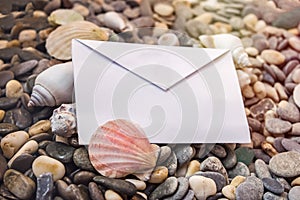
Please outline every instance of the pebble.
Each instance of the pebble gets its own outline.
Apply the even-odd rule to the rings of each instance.
[[[270,178],[263,178],[262,181],[264,186],[267,190],[276,194],[280,194],[279,195],[283,193],[284,191],[284,189],[280,182],[277,181],[277,180]]]
[[[150,194],[149,199],[150,200],[162,199],[163,198],[174,194],[175,193],[178,186],[178,181],[176,177],[169,177],[162,183]]]
[[[257,159],[254,164],[255,164],[255,172],[258,177],[259,178],[261,179],[266,178],[270,178],[272,177],[269,171],[268,165],[262,160],[261,159]]]
[[[134,186],[135,184],[136,189],[138,190],[142,190],[146,189],[146,183],[144,181],[133,179],[125,179],[125,181],[132,183]]]
[[[32,29],[26,29],[28,30],[24,30],[20,32],[18,39],[21,43],[24,42],[32,41],[37,37],[37,33],[36,30]]]
[[[14,109],[7,111],[3,120],[3,122],[12,123],[10,124],[15,124],[18,128],[23,129],[24,129],[31,125],[32,123],[32,116],[30,112],[23,108],[18,108]]]
[[[166,166],[168,169],[168,175],[170,176],[174,175],[177,169],[177,160],[176,155],[173,151],[170,156],[166,162],[164,166]]]
[[[296,136],[300,136],[300,123],[298,122],[299,123],[294,123],[292,126],[292,130],[289,134]]]
[[[288,40],[289,45],[294,49],[299,52],[300,52],[300,41],[299,37],[293,36],[295,37],[290,37]]]
[[[255,200],[262,199],[259,194],[258,189],[254,184],[248,182],[244,182],[239,185],[236,190],[236,199],[239,200]]]
[[[5,158],[1,153],[0,155],[0,181],[2,182],[4,174],[7,169],[7,162]]]
[[[166,178],[167,180],[168,174],[168,168],[164,166],[159,166],[157,167],[156,167],[152,173],[148,182],[151,183],[162,183]]]
[[[11,164],[11,168],[23,173],[24,173],[31,168],[32,164],[33,160],[34,162],[35,157],[30,154],[26,153],[23,153],[17,157],[16,158]]]
[[[126,194],[130,196],[134,195],[137,191],[135,185],[129,182],[124,180],[118,179],[109,178],[101,176],[95,176],[93,179],[93,181],[100,185],[110,189],[112,189],[118,193],[122,194]]]
[[[222,162],[225,168],[228,169],[232,168],[236,165],[237,161],[237,157],[234,150],[227,147],[224,149],[226,149],[227,155],[223,160],[222,158]]]
[[[256,104],[252,105],[250,108],[251,115],[256,119],[260,121],[264,119],[264,116],[267,111],[270,110],[274,109],[276,106],[272,99],[268,98],[264,98],[266,99],[263,99]]]
[[[62,178],[65,174],[65,166],[59,161],[55,159],[48,156],[43,155],[38,157],[33,161],[32,166],[32,170],[35,176],[38,177],[42,174],[48,172],[52,173],[53,177],[53,181],[56,181]]]
[[[190,176],[189,181],[190,187],[194,192],[197,199],[202,200],[207,199],[207,197],[215,195],[217,192],[217,188],[215,183],[212,179],[201,176],[196,175],[191,177]]]
[[[288,200],[286,197],[282,195],[283,196],[279,196],[274,194],[270,192],[266,192],[263,196],[263,199],[266,200]]]
[[[232,185],[228,185],[222,188],[222,193],[227,199],[231,200],[235,200],[235,193],[236,187],[235,187]]]
[[[211,153],[215,155],[216,157],[221,158],[225,158],[227,155],[227,153],[224,147],[220,145],[216,144],[215,144],[211,150]]]
[[[251,138],[253,145],[254,148],[258,148],[260,147],[262,142],[265,140],[265,136],[262,135],[262,134],[255,132],[251,132]]]
[[[8,82],[14,78],[14,73],[12,71],[4,70],[2,71],[0,71],[0,88],[3,88],[7,83]]]
[[[296,84],[298,85],[294,88],[293,95],[293,99],[298,108],[300,108],[300,84]]]
[[[187,171],[185,176],[188,177],[192,176],[193,175],[198,171],[200,171],[200,162],[197,160],[192,160],[188,165]]]
[[[299,199],[300,193],[300,186],[295,186],[293,187],[292,188],[289,192],[288,195],[289,200],[295,200]]]
[[[300,113],[297,107],[293,104],[286,101],[281,101],[278,105],[277,113],[281,119],[287,120],[293,123],[296,122],[298,122],[300,119]]]
[[[178,145],[173,149],[177,159],[178,163],[178,165],[179,167],[186,163],[193,157],[194,153],[194,148],[189,145]]]
[[[227,172],[226,170],[222,163],[218,158],[211,156],[207,158],[201,163],[200,168],[203,171],[213,171],[221,173],[225,178],[227,182],[228,176]]]
[[[269,163],[269,168],[271,172],[278,176],[285,177],[287,178],[292,177],[299,176],[300,174],[300,168],[297,166],[300,166],[300,154],[299,152],[291,151],[290,152],[286,152],[280,153],[272,157]]]
[[[73,182],[76,184],[80,184],[87,185],[92,181],[94,176],[95,176],[95,173],[87,171],[80,171],[76,173],[73,178]]]
[[[38,61],[36,60],[29,60],[15,65],[11,68],[10,69],[14,74],[17,77],[26,73],[30,71],[38,65]]]
[[[174,11],[174,7],[173,9],[172,5],[165,3],[156,3],[153,8],[156,13],[162,16],[170,16]]]
[[[282,146],[288,151],[296,151],[300,153],[300,144],[295,141],[291,139],[283,138],[281,142]]]
[[[88,186],[89,191],[91,199],[94,200],[105,200],[102,192],[98,186],[95,182],[90,182]]]
[[[290,122],[276,118],[270,118],[272,119],[267,119],[265,123],[265,127],[267,130],[269,132],[273,134],[282,134],[286,133],[290,131],[292,127],[292,124]]]
[[[77,149],[76,149],[73,154],[73,159],[74,163],[77,167],[81,169],[90,171],[94,171],[94,169],[89,159],[89,157],[87,149],[85,147],[81,147]]]
[[[0,123],[0,136],[4,136],[9,133],[12,132],[17,131],[19,128],[13,124],[9,123]]]
[[[168,146],[164,146],[160,147],[160,153],[157,161],[157,165],[160,165],[164,163],[168,158],[171,154],[172,151],[170,147]]]
[[[179,46],[179,42],[178,38],[175,34],[171,33],[166,33],[162,35],[161,35],[158,40],[157,43],[159,45],[174,46]]]
[[[230,184],[231,185],[235,187],[237,187],[246,180],[246,177],[238,175],[239,176],[235,176],[232,180]]]
[[[28,177],[17,171],[13,169],[10,169],[6,171],[4,175],[3,180],[4,185],[8,188],[9,191],[17,197],[21,199],[30,199],[33,195],[35,193],[36,185],[34,181]]]
[[[291,183],[291,186],[300,186],[300,177],[295,178]]]
[[[106,190],[104,195],[106,200],[123,200],[123,198],[117,193],[112,190]]]
[[[246,177],[250,175],[250,171],[248,167],[244,163],[240,162],[237,162],[237,164],[232,169],[228,170],[228,174],[230,178],[234,178],[236,176],[241,175],[239,176],[244,176]]]
[[[195,196],[194,198],[195,194],[193,190],[188,190],[187,194],[185,196],[182,200],[194,200],[195,198]]]
[[[5,137],[4,136],[1,140],[1,148],[4,156],[9,159],[16,153],[23,144],[25,144],[29,138],[29,135],[24,131],[18,131],[7,134]]]
[[[222,189],[227,183],[227,182],[224,176],[221,174],[217,172],[201,172],[201,171],[194,174],[196,175],[205,176],[203,177],[209,178],[215,181],[216,186],[217,190],[217,192],[220,192]]]
[[[4,97],[0,97],[0,109],[7,110],[12,108],[16,106],[18,102],[18,98],[12,98]]]
[[[248,165],[253,162],[252,161],[254,157],[254,153],[251,148],[244,147],[240,147],[235,150],[236,157],[237,155],[237,160],[238,162],[242,162],[247,165]]]
[[[279,65],[283,64],[285,60],[285,56],[279,52],[275,50],[267,49],[269,50],[263,50],[261,54],[261,56],[266,62],[270,64]]]
[[[189,189],[189,180],[187,178],[183,177],[178,177],[180,178],[177,178],[178,183],[178,187],[176,191],[172,196],[164,198],[164,200],[170,200],[177,199],[179,200],[184,198],[184,197],[187,193]]]
[[[36,199],[49,200],[53,198],[53,188],[54,190],[53,183],[52,174],[50,173],[45,173],[41,175],[37,178],[37,186],[36,195]]]
[[[72,161],[74,150],[75,152],[75,148],[72,147],[68,145],[58,142],[52,142],[47,145],[46,149],[45,149],[49,156],[50,156],[64,163],[69,163]]]
[[[39,135],[37,134],[43,133],[49,131],[51,127],[51,124],[50,120],[41,120],[37,122],[30,127],[28,132],[30,136]]]

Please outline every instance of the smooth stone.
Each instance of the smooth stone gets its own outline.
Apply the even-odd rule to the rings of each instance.
[[[5,115],[6,112],[4,110],[0,110],[0,122],[4,119]]]
[[[202,161],[200,168],[203,171],[213,171],[221,173],[225,178],[227,182],[228,179],[228,175],[226,170],[222,163],[218,158],[211,156]]]
[[[283,120],[287,120],[291,122],[292,123],[299,122],[300,118],[300,113],[297,107],[293,104],[286,101],[282,101],[278,104],[277,113],[281,119],[282,118]]]
[[[0,88],[3,88],[7,83],[8,82],[14,78],[14,73],[10,71],[6,70],[2,70],[4,71],[0,71]]]
[[[291,186],[300,186],[300,177],[295,178],[291,183]]]
[[[117,193],[112,190],[109,190],[105,191],[104,197],[105,195],[105,200],[123,200],[123,198]]]
[[[12,108],[16,106],[18,102],[18,98],[12,98],[4,97],[0,97],[0,109],[7,110]]]
[[[226,198],[230,200],[234,200],[235,198],[235,193],[236,187],[235,187],[232,185],[228,185],[222,188],[222,193]]]
[[[269,98],[266,98],[259,101],[259,102],[251,106],[250,109],[251,114],[255,119],[260,120],[260,121],[264,119],[264,116],[267,111],[276,108],[276,105],[273,100]]]
[[[288,40],[289,45],[294,49],[299,52],[300,52],[300,41],[299,37],[293,36],[294,37],[290,37]]]
[[[283,64],[285,60],[285,56],[281,53],[275,50],[267,49],[269,50],[263,50],[261,54],[261,56],[267,63],[277,65]]]
[[[296,9],[292,9],[287,12],[284,12],[279,15],[278,16],[273,22],[272,20],[272,25],[280,28],[289,29],[297,27],[298,23],[299,25],[299,20],[300,16],[299,7],[294,8]]]
[[[289,191],[288,196],[289,200],[298,200],[300,195],[300,186],[293,186],[295,187],[291,187],[293,188]]]
[[[151,183],[162,183],[166,178],[167,180],[168,174],[168,168],[164,166],[157,166],[153,171],[148,182]]]
[[[39,121],[34,124],[29,128],[28,132],[30,136],[39,135],[37,134],[43,133],[49,131],[51,127],[51,123],[50,120],[41,120]]]
[[[3,154],[3,156],[9,159],[10,159],[29,138],[29,135],[24,131],[17,131],[8,134],[4,137],[1,140],[1,147]]]
[[[91,199],[96,200],[105,200],[102,192],[98,186],[95,182],[90,182],[88,186],[89,192]]]
[[[223,160],[222,158],[222,162],[225,168],[228,169],[232,168],[236,165],[237,161],[237,157],[235,152],[234,150],[227,147],[224,149],[226,149],[227,155]]]
[[[48,144],[46,148],[46,153],[47,151],[48,155],[64,163],[69,163],[72,161],[74,150],[75,152],[75,148],[70,146],[63,143],[57,142],[53,142],[49,144]]]
[[[192,176],[193,175],[198,171],[200,171],[200,162],[197,160],[192,160],[188,165],[188,166],[185,176],[188,177]]]
[[[193,200],[196,198],[194,197],[195,195],[194,191],[190,189],[190,191],[189,189],[187,193],[182,200]]]
[[[168,16],[172,15],[173,11],[174,13],[174,7],[173,9],[172,5],[166,3],[162,3],[158,2],[160,3],[156,3],[153,8],[154,12],[155,12],[160,15],[163,16]]]
[[[289,152],[280,153],[272,157],[269,163],[269,168],[271,172],[278,176],[285,177],[287,178],[292,177],[299,176],[300,174],[300,167],[299,169],[300,163],[300,154],[299,152],[291,151]]]
[[[194,148],[189,145],[176,145],[176,146],[173,150],[176,155],[177,161],[178,161],[178,165],[179,167],[188,162],[193,157],[194,153]]]
[[[257,159],[255,162],[255,172],[257,176],[261,179],[266,178],[270,178],[272,177],[269,171],[268,165],[262,160],[261,159]]]
[[[162,199],[162,198],[173,195],[175,193],[178,186],[178,181],[176,177],[169,177],[162,183],[150,194],[149,199],[150,200]]]
[[[236,190],[236,200],[256,200],[261,199],[259,195],[257,187],[254,187],[256,186],[252,184],[247,182],[244,182],[239,185]]]
[[[280,177],[276,177],[275,179],[280,182],[282,186],[283,186],[285,191],[289,191],[291,188],[291,186],[288,181],[284,178]]]
[[[4,156],[0,153],[0,182],[2,182],[5,171],[6,173],[7,167],[7,162]]]
[[[292,130],[289,134],[296,136],[300,136],[300,123],[298,122],[299,123],[294,123],[292,126]]]
[[[50,173],[45,173],[37,177],[37,184],[36,195],[36,199],[47,200],[51,200],[53,196],[54,189],[53,185],[53,181],[52,174]]]
[[[286,150],[282,145],[282,143],[283,137],[276,137],[274,140],[273,145],[277,151],[277,152],[282,153],[280,152],[285,152]]]
[[[292,124],[290,122],[276,118],[272,118],[270,119],[266,119],[265,126],[266,130],[273,134],[282,134],[286,133],[290,131],[292,127]]]
[[[6,97],[11,98],[17,98],[21,97],[21,96],[23,92],[23,88],[20,82],[16,80],[11,80],[7,82],[6,87]]]
[[[158,40],[157,43],[159,45],[174,46],[179,46],[179,42],[178,38],[175,34],[171,33],[166,33],[162,35],[161,35]]]
[[[293,73],[292,78],[293,82],[298,83],[296,84],[300,83],[300,69],[296,69]]]
[[[173,199],[179,200],[183,199],[186,194],[187,194],[189,187],[189,180],[187,178],[183,177],[179,177],[178,179],[177,177],[178,185],[177,189],[175,193],[169,197],[164,198],[164,200],[175,200]]]
[[[0,123],[0,136],[5,136],[7,134],[18,130],[19,128],[13,124],[9,123]]]
[[[146,188],[146,183],[144,181],[133,179],[125,179],[125,181],[129,182],[135,185],[136,189],[139,190],[145,190]]]
[[[298,108],[300,108],[300,84],[296,84],[298,85],[294,88],[293,93],[293,99]]]
[[[28,177],[17,171],[13,169],[10,169],[5,172],[3,180],[4,185],[8,188],[9,191],[17,197],[21,199],[30,199],[33,195],[36,189],[36,185],[34,181]]]
[[[237,187],[246,180],[246,177],[238,175],[239,176],[234,177],[230,183],[230,185],[235,186],[233,187]]]
[[[166,162],[164,163],[164,167],[165,165],[168,169],[168,174],[169,176],[173,176],[175,173],[177,169],[177,158],[175,153],[173,151],[170,156]]]
[[[18,128],[23,129],[27,128],[28,127],[32,124],[33,118],[30,112],[23,108],[17,108],[15,109],[14,109],[7,111],[4,120],[3,118],[3,122],[12,123],[10,124],[15,124]]]
[[[18,55],[21,51],[21,49],[17,47],[7,47],[9,48],[0,49],[0,59],[7,62],[10,62],[11,58],[15,55],[17,54]]]
[[[136,24],[136,27],[153,27],[154,23],[154,21],[152,17],[148,16],[143,16],[138,18],[137,18],[131,21],[135,26]]]
[[[37,60],[30,60],[26,61],[22,63],[16,65],[9,69],[14,73],[15,76],[19,76],[24,74],[30,71],[37,66],[38,62]]]
[[[279,196],[274,194],[270,192],[266,192],[263,196],[263,200],[288,200],[287,197],[282,195],[283,196]]]
[[[260,52],[261,52],[269,48],[269,42],[264,38],[257,38],[259,39],[255,39],[253,42],[253,47],[255,48]]]
[[[221,158],[225,158],[227,155],[227,153],[224,147],[220,145],[216,144],[215,144],[211,151],[211,153],[215,155],[216,157]]]
[[[78,184],[82,184],[87,185],[92,181],[94,176],[95,176],[95,173],[87,171],[80,171],[76,173],[73,178],[73,182],[78,185]]]
[[[122,194],[126,194],[130,196],[134,195],[137,191],[137,190],[134,184],[131,183],[124,180],[119,179],[115,179],[99,176],[95,176],[93,179],[93,181],[107,188],[112,189],[117,192]]]
[[[32,169],[35,176],[38,177],[42,174],[48,172],[52,173],[53,175],[53,181],[55,181],[61,179],[65,174],[65,166],[59,161],[51,157],[42,155],[42,156],[37,157],[32,164]]]
[[[237,160],[238,162],[242,162],[247,165],[250,165],[248,164],[252,163],[254,156],[255,156],[253,150],[249,148],[245,147],[240,147],[235,150],[236,157],[237,155]]]
[[[33,162],[35,158],[35,157],[30,154],[26,153],[21,154],[20,156],[16,157],[16,159],[11,163],[11,167],[9,168],[14,169],[20,172],[24,173],[31,168]]]
[[[9,168],[10,167],[12,163],[13,163],[16,158],[25,153],[32,154],[34,154],[38,149],[38,144],[37,142],[33,140],[30,140],[28,141],[23,145],[22,146],[14,155],[9,161],[8,164]]]
[[[233,168],[229,170],[228,169],[228,174],[230,178],[234,178],[234,177],[239,175],[242,176],[246,176],[244,177],[250,176],[250,172],[249,168],[245,164],[241,162],[237,162],[236,166]]]
[[[265,163],[269,163],[269,162],[271,158],[268,154],[267,154],[261,149],[254,149],[255,157],[256,159],[260,159],[264,161]]]
[[[267,190],[276,194],[282,194],[284,191],[284,189],[280,182],[277,181],[277,180],[270,178],[263,178],[262,181],[264,185],[264,186]]]
[[[171,154],[172,151],[170,147],[168,146],[162,146],[160,149],[159,158],[158,156],[157,164],[158,166],[165,162]]]
[[[227,182],[224,176],[221,174],[217,172],[201,172],[201,171],[194,174],[196,175],[205,176],[203,177],[209,178],[215,181],[216,186],[217,190],[217,192],[220,192],[222,189],[227,183]]]
[[[85,147],[81,147],[81,148],[76,149],[73,154],[73,160],[76,166],[81,169],[90,171],[94,171],[94,169],[89,159],[89,157],[87,149]]]
[[[300,153],[300,144],[295,141],[291,139],[283,138],[281,143],[284,148],[288,151],[296,151]]]
[[[265,141],[266,137],[261,134],[256,132],[251,132],[251,138],[253,145],[254,148],[260,148],[262,142]]]
[[[198,176],[196,175],[189,178],[189,180],[190,188],[194,191],[196,198],[200,200],[204,200],[208,198],[207,197],[215,195],[217,192],[217,188],[215,183],[212,179],[204,177],[205,176]]]
[[[22,43],[23,42],[33,41],[35,38],[36,40],[37,34],[36,30],[32,29],[28,29],[26,30],[22,30],[19,34],[18,40]]]
[[[262,198],[264,191],[264,186],[262,181],[254,175],[250,176],[249,175],[246,179],[246,182],[253,184],[258,190],[258,191],[260,198]]]

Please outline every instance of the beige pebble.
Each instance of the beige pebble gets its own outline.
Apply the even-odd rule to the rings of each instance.
[[[267,136],[266,139],[267,142],[273,145],[274,143],[275,138],[272,136]]]
[[[251,86],[249,85],[247,85],[242,88],[242,93],[245,98],[252,98],[256,95],[255,94]]]
[[[291,186],[300,186],[300,177],[295,178],[291,183]]]
[[[212,179],[204,177],[204,176],[195,175],[189,178],[189,183],[191,188],[194,192],[197,199],[201,200],[205,200],[208,197],[216,194],[217,191],[216,184]]]
[[[300,84],[300,68],[297,69],[293,72],[292,79],[294,82],[298,84],[299,82]]]
[[[251,30],[254,30],[255,26],[258,21],[258,20],[257,16],[251,13],[251,14],[246,15],[243,19],[243,21],[247,28]]]
[[[47,16],[47,14],[43,11],[39,10],[35,10],[33,13],[33,17],[38,18],[46,18]]]
[[[261,99],[265,98],[267,94],[265,86],[262,82],[258,81],[253,85],[253,89],[256,95],[259,99]]]
[[[156,167],[152,173],[148,182],[153,183],[162,183],[168,176],[168,168],[167,168],[164,166],[160,166]]]
[[[234,200],[235,198],[235,193],[236,187],[232,185],[228,185],[222,188],[222,194],[227,198],[230,200]]]
[[[0,110],[0,123],[2,121],[5,115],[5,111],[4,110]]]
[[[250,76],[245,72],[241,70],[237,70],[237,72],[240,88],[246,87],[245,86],[250,84],[251,82]]]
[[[200,171],[200,162],[197,160],[194,160],[190,161],[190,162],[188,166],[187,171],[185,176],[188,177],[192,176],[193,175],[198,171]]]
[[[73,10],[75,10],[76,11],[84,17],[87,17],[89,14],[89,9],[86,7],[78,3],[75,3],[72,9]]]
[[[245,52],[250,56],[254,57],[258,55],[259,52],[256,48],[252,47],[247,47],[246,49],[245,47]]]
[[[274,84],[274,88],[275,88],[278,94],[280,99],[283,100],[287,100],[288,98],[288,96],[283,85],[282,84],[277,82],[277,83]]]
[[[62,178],[65,174],[65,168],[63,164],[59,161],[48,156],[45,156],[43,155],[38,157],[33,161],[32,166],[32,170],[35,176],[38,177],[42,174],[48,172],[52,173],[53,179],[55,181],[56,181]]]
[[[299,52],[300,52],[300,41],[299,37],[295,36],[290,38],[289,39],[288,41],[290,46]]]
[[[231,185],[235,187],[237,187],[246,180],[246,177],[239,175],[237,176],[235,176],[232,180],[230,184]]]
[[[20,82],[16,80],[11,80],[7,82],[6,87],[6,97],[11,98],[18,98],[22,96],[23,92],[23,88]]]
[[[125,179],[125,181],[129,182],[133,184],[134,184],[138,191],[139,190],[144,190],[146,187],[146,183],[144,181],[133,179]]]
[[[109,190],[106,191],[104,197],[105,195],[105,200],[122,200],[122,198],[119,194],[114,191],[109,189]]]
[[[268,50],[263,50],[261,54],[261,56],[267,63],[277,65],[283,64],[285,60],[285,56],[279,52],[275,50],[267,49]]]
[[[0,40],[0,49],[3,49],[7,47],[8,43],[8,41],[6,40]]]
[[[219,34],[220,33],[228,33],[232,31],[232,26],[229,24],[224,23],[220,22],[216,22],[215,24],[214,22],[214,26],[217,28]]]
[[[32,29],[28,29],[21,31],[18,38],[21,43],[23,42],[30,41],[34,41],[32,40],[36,39],[37,34],[36,30]]]
[[[300,84],[296,84],[298,85],[294,88],[293,95],[293,99],[295,103],[298,107],[299,109],[300,107]]]
[[[24,153],[32,154],[36,152],[38,149],[38,143],[34,140],[30,140],[27,142],[15,153],[13,157],[9,160],[8,165],[10,167],[13,161],[19,156]]]
[[[210,24],[212,21],[213,17],[212,13],[206,12],[200,15],[193,19],[199,21],[205,24]]]
[[[172,5],[165,3],[159,3],[161,2],[155,4],[153,9],[154,9],[155,12],[161,16],[168,16],[172,15],[172,14],[174,11],[174,9]]]
[[[4,156],[9,159],[16,153],[23,144],[25,144],[29,138],[29,135],[24,131],[18,131],[7,134],[5,137],[4,136],[1,140],[1,148]]]
[[[50,120],[41,120],[37,122],[30,127],[28,132],[30,136],[32,136],[37,135],[37,134],[46,132],[50,129],[51,125],[51,124]]]
[[[137,194],[141,195],[145,200],[149,199],[148,198],[146,194],[141,192],[137,192]]]
[[[275,88],[274,88],[268,84],[265,83],[265,85],[264,83],[266,90],[268,98],[269,96],[273,101],[278,102],[279,102],[279,97]]]
[[[256,32],[259,32],[263,30],[267,25],[265,21],[263,20],[258,20],[258,21],[255,26],[254,29]]]
[[[269,110],[264,114],[264,118],[265,122],[267,119],[276,118],[277,118],[277,113],[273,110]]]

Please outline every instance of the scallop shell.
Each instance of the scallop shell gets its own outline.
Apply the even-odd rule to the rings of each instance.
[[[67,9],[60,9],[53,11],[48,18],[49,23],[53,25],[64,25],[72,22],[79,21],[83,21],[84,19],[84,17],[77,12],[73,10]]]
[[[34,85],[28,106],[53,106],[60,105],[63,103],[71,103],[73,98],[72,98],[74,88],[73,69],[72,62],[66,62],[68,63],[58,64],[53,66],[40,73],[37,77],[35,81],[35,85]]]
[[[77,132],[76,119],[76,109],[75,104],[62,104],[62,105],[53,111],[53,114],[50,119],[51,123],[52,134],[53,133],[62,137],[71,137],[73,134]]]
[[[203,45],[208,48],[230,49],[232,54],[233,59],[236,64],[237,67],[246,67],[251,66],[251,63],[249,59],[248,55],[244,50],[243,45],[240,39],[240,38],[230,34],[219,34],[215,35],[203,35],[199,36],[199,39],[202,44]]]
[[[143,180],[148,180],[152,172],[156,165],[158,154],[157,148],[150,144],[143,131],[136,125],[128,121],[119,118],[118,120],[110,121],[98,128],[92,136],[88,148],[90,160],[95,169],[104,176],[112,178],[116,178],[125,177],[126,175],[133,174]]]
[[[105,41],[108,40],[108,34],[102,29],[96,25],[90,22],[86,21],[76,21],[59,27],[49,34],[49,36],[46,41],[46,48],[49,54],[54,57],[61,60],[67,60],[71,59],[71,43],[72,39],[84,39],[97,40],[101,40]]]

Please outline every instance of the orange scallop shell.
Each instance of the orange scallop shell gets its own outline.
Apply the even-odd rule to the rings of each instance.
[[[95,169],[104,176],[112,178],[116,178],[125,177],[126,175],[133,174],[137,176],[141,179],[147,180],[150,176],[156,164],[158,153],[157,148],[150,144],[142,129],[130,122],[122,119],[110,121],[97,129],[92,136],[88,148],[90,160]]]

